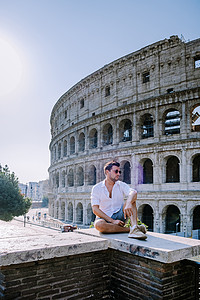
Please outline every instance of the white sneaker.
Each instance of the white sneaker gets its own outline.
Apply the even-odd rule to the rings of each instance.
[[[145,234],[147,233],[147,230],[145,225],[141,224],[142,225],[138,225],[139,229]]]
[[[132,238],[144,240],[147,238],[146,234],[142,232],[140,228],[139,229],[139,225],[131,227],[130,228],[130,233],[128,235],[129,238]],[[140,226],[144,226],[145,225],[140,225]],[[143,227],[141,228],[144,229]]]

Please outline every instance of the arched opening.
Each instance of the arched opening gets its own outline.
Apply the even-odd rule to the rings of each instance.
[[[110,96],[110,86],[106,86],[105,91],[105,97]]]
[[[193,182],[199,182],[200,180],[200,154],[199,154],[195,156],[193,160],[192,167],[192,172]]]
[[[93,164],[92,166],[90,166],[88,174],[88,185],[95,185],[96,183],[96,168]]]
[[[172,156],[168,158],[166,165],[166,182],[169,183],[173,183],[178,182],[180,181],[179,174],[179,159],[177,158],[178,157]]]
[[[58,159],[62,158],[61,157],[61,144],[59,144],[58,147]]]
[[[77,170],[77,186],[83,186],[84,184],[84,172],[82,167],[79,167]]]
[[[193,216],[193,230],[200,229],[200,205],[199,205],[194,209]]]
[[[167,135],[179,134],[180,132],[180,112],[177,110],[172,110],[168,112],[165,117],[164,130],[164,134]]]
[[[67,142],[68,141],[64,140],[63,149],[63,154],[65,158],[67,155]]]
[[[73,206],[71,202],[68,204],[68,220],[71,222],[73,222]]]
[[[83,206],[81,202],[79,202],[76,208],[76,222],[80,224],[84,223],[83,222]]]
[[[148,226],[148,230],[151,231],[153,231],[153,222],[154,224],[153,210],[151,206],[147,204],[146,206],[145,204],[142,212],[142,219],[141,221]]]
[[[92,129],[90,132],[89,137],[89,147],[90,149],[97,148],[97,131],[96,129]]]
[[[59,188],[59,173],[56,173],[56,188]]]
[[[88,204],[87,211],[87,225],[90,225],[92,221],[93,223],[94,221],[96,216],[95,215],[92,210],[91,204]]]
[[[81,110],[84,106],[84,101],[83,97],[80,101],[80,108]]]
[[[68,175],[68,186],[70,187],[74,186],[74,174],[73,169],[70,169]]]
[[[132,139],[132,124],[130,120],[126,119],[126,120],[121,121],[119,125],[119,131],[120,129],[119,136],[120,142],[122,142],[131,141]]]
[[[165,233],[171,233],[180,232],[180,210],[174,205],[169,205],[166,212],[166,218],[165,222],[166,226]]]
[[[61,220],[65,220],[65,202],[62,202],[61,205]]]
[[[153,120],[153,116],[150,114],[146,114],[142,117],[141,134],[141,138],[143,139],[151,137],[155,136],[154,135],[154,131]]]
[[[85,134],[83,133],[82,132],[79,136],[79,152],[83,152],[85,149]]]
[[[131,169],[130,164],[127,160],[124,164],[122,172],[123,172],[122,177],[123,175],[122,179],[123,177],[123,182],[128,183],[126,184],[131,184]]]
[[[193,115],[191,116],[192,130],[194,132],[199,132],[200,130],[200,104],[197,104],[194,108],[191,113]]]
[[[65,171],[63,171],[62,174],[62,187],[65,187]]]
[[[149,159],[145,160],[145,161],[143,165],[143,183],[146,184],[152,184],[153,182],[153,164],[151,160],[152,159]]]
[[[113,143],[113,129],[111,125],[112,124],[106,124],[103,129],[103,144],[104,146],[109,145]]]
[[[75,152],[75,138],[72,136],[70,139],[70,154],[74,154]]]

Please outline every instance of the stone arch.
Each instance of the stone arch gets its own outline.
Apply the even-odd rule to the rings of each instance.
[[[180,132],[180,121],[181,119],[179,110],[171,108],[165,112],[163,117],[164,121],[163,127],[164,129],[164,135],[168,135],[179,134]]]
[[[66,174],[64,170],[62,172],[62,187],[65,187],[65,176]]]
[[[74,186],[74,173],[73,169],[70,169],[68,173],[67,179],[68,181],[68,186],[70,187]]]
[[[153,164],[152,160],[148,158],[149,159],[146,159],[143,163],[143,184],[152,184],[153,182]]]
[[[200,229],[200,205],[198,205],[194,208],[193,213],[193,230]]]
[[[141,221],[143,223],[148,226],[148,230],[151,231],[155,230],[154,229],[154,214],[152,206],[148,204],[144,204],[140,206],[138,210],[138,214]]]
[[[120,164],[121,172],[122,172],[121,177],[122,181],[128,184],[131,184],[131,167],[130,162],[125,160],[126,161],[122,161]]]
[[[83,222],[83,206],[81,202],[80,201],[77,205],[76,210],[76,221],[78,224],[82,224]]]
[[[70,154],[74,154],[75,152],[75,139],[73,135],[70,139]]]
[[[132,123],[129,119],[126,119],[122,120],[119,124],[119,141],[122,142],[131,141],[132,139]]]
[[[90,165],[92,166],[89,166],[88,175],[88,185],[95,185],[96,183],[96,167],[94,165]]]
[[[96,128],[92,128],[94,129],[90,130],[89,135],[89,147],[90,149],[97,148],[98,142],[98,136]]]
[[[171,183],[180,182],[180,172],[179,168],[180,166],[180,162],[178,158],[178,157],[170,155],[166,160],[166,183]]]
[[[111,124],[110,123],[106,123],[108,124],[104,125],[103,130],[103,146],[109,145],[113,143],[113,129]]]
[[[63,200],[61,203],[61,220],[64,220],[65,222],[65,203]]]
[[[192,162],[192,181],[195,182],[199,182],[200,180],[200,154],[197,154],[193,157]]]
[[[69,202],[68,205],[68,220],[71,222],[73,222],[73,206],[72,202]]]
[[[80,165],[77,170],[77,186],[83,186],[84,184],[84,171],[82,167]]]
[[[62,158],[61,157],[61,143],[59,143],[58,148],[58,159]]]
[[[67,142],[68,141],[64,140],[63,147],[63,156],[66,157],[67,155]]]
[[[91,205],[91,203],[89,203],[87,207],[87,224],[85,225],[90,225],[92,221],[93,223],[95,219],[95,214],[93,212]]]
[[[190,115],[191,131],[195,132],[199,132],[200,130],[200,103],[196,104],[196,105],[192,107]]]
[[[179,208],[175,205],[171,204],[171,205],[166,206],[163,211],[163,215],[162,216],[163,220],[165,223],[164,233],[172,233],[179,232],[180,230],[180,222],[181,224],[180,216],[180,212]]]
[[[56,188],[59,188],[59,172],[57,172],[56,175]]]
[[[85,134],[82,132],[81,132],[78,139],[79,152],[84,152],[85,150]]]
[[[110,96],[110,86],[108,84],[105,88],[105,97]]]
[[[148,114],[144,114],[141,118],[140,125],[141,123],[141,138],[143,139],[151,137],[155,136],[154,135],[154,123],[153,116],[151,114],[147,113]]]

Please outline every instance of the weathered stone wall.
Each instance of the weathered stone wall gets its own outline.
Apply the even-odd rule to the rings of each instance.
[[[86,254],[75,255],[59,258],[50,259],[1,267],[0,274],[0,298],[6,300],[25,299],[29,300],[74,299],[95,299],[127,299],[142,300],[157,299],[170,300],[174,299],[179,300],[193,300],[195,296],[194,279],[194,269],[190,266],[186,266],[184,262],[180,262],[165,264],[119,251],[109,249],[104,251],[93,252]]]
[[[50,144],[51,158],[51,164],[49,171],[51,188],[50,201],[50,213],[53,217],[85,225],[89,225],[93,217],[90,202],[90,192],[93,184],[90,180],[91,168],[96,168],[95,181],[104,180],[103,167],[108,160],[115,158],[121,163],[122,169],[125,163],[129,163],[131,170],[131,186],[138,190],[138,197],[137,206],[141,218],[145,205],[151,206],[153,213],[153,230],[157,232],[165,232],[166,226],[166,210],[171,205],[178,207],[180,211],[180,231],[184,232],[186,236],[191,234],[193,227],[193,213],[200,200],[200,181],[193,182],[193,166],[194,158],[200,155],[200,131],[194,131],[192,127],[192,112],[196,106],[200,106],[200,68],[195,68],[195,59],[200,57],[200,39],[186,43],[182,42],[176,35],[170,38],[160,41],[119,59],[107,65],[80,81],[62,96],[54,106],[51,116],[51,127],[52,139]],[[177,110],[180,115],[180,132],[175,134],[165,134],[165,124],[167,112]],[[169,183],[166,179],[166,163],[171,156],[178,158],[180,178],[178,182]],[[141,172],[147,159],[151,160],[153,167],[153,183],[144,185],[140,178]],[[144,119],[147,114],[153,119],[153,134],[146,138],[142,137]],[[123,126],[127,120],[130,124],[131,138],[123,140]],[[106,140],[105,136],[108,126],[112,126],[112,138]],[[84,147],[80,149],[81,141],[80,136],[84,137]],[[91,140],[96,138],[96,144],[91,147]],[[72,138],[74,139],[74,151],[71,150]],[[80,173],[83,177],[80,181]],[[93,137],[96,130],[96,137]]]

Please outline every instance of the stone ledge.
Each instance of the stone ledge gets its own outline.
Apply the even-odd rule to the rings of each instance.
[[[134,239],[128,238],[128,234],[124,233],[118,234],[103,234],[99,233],[96,229],[83,229],[78,232],[86,234],[91,235],[103,238],[108,240],[108,247],[113,249],[128,253],[142,257],[147,258],[158,261],[164,263],[171,263],[190,258],[196,256],[200,254],[200,240],[197,240],[189,238],[185,238],[172,235],[150,232],[147,233],[148,237],[145,241]]]
[[[42,227],[37,227],[28,223],[25,228],[22,223],[15,221],[8,223],[0,221],[0,230],[1,234],[0,239],[0,266],[4,266],[54,258],[91,252],[105,250],[109,248],[164,263],[171,263],[186,259],[189,259],[200,254],[200,241],[192,239],[163,234],[152,232],[148,232],[148,237],[146,241],[128,238],[128,233],[114,234],[101,234],[95,229],[80,229],[73,232],[65,232],[63,233]]]
[[[0,232],[2,233],[0,239],[0,266],[4,266],[29,262],[66,256],[80,254],[108,249],[108,240],[90,235],[78,234],[75,232],[64,233],[54,231],[46,228],[33,226],[27,224],[25,228],[24,228],[22,223],[14,221],[7,223],[0,221]]]

